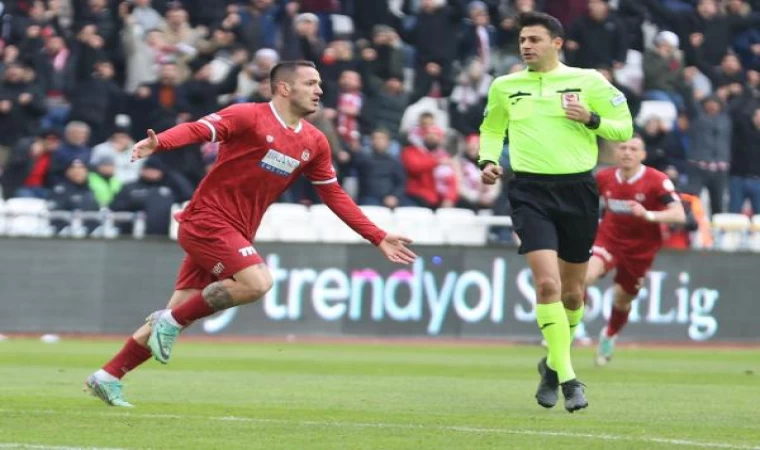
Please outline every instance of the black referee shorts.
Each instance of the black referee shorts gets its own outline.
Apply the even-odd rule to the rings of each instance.
[[[511,205],[513,226],[521,242],[518,253],[523,254],[537,250],[556,250],[560,259],[572,263],[583,263],[589,261],[598,226],[599,214],[599,196],[596,182],[591,172],[563,175],[547,175],[516,172],[508,187],[508,195]]]

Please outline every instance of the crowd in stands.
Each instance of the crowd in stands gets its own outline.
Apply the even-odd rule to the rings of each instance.
[[[361,205],[459,207],[509,214],[504,183],[484,187],[477,168],[478,132],[489,86],[494,77],[524,69],[518,54],[516,15],[524,11],[544,11],[559,18],[567,30],[563,60],[570,65],[597,69],[625,93],[649,152],[646,163],[668,173],[684,194],[708,193],[710,213],[760,211],[760,1],[754,0],[48,0],[0,0],[0,173],[3,197],[42,197],[59,209],[146,211],[149,233],[166,234],[170,205],[186,201],[215,160],[218,145],[208,143],[154,156],[142,162],[130,163],[130,148],[151,127],[158,132],[238,102],[267,102],[271,96],[267,71],[280,60],[304,59],[316,62],[324,81],[323,109],[308,119],[327,134],[341,182]],[[307,183],[298,181],[281,200],[309,204],[320,201]],[[508,142],[501,161],[508,167]]]

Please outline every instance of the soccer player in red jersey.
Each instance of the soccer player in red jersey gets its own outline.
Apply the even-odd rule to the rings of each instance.
[[[186,208],[179,215],[178,242],[186,253],[176,280],[175,289],[166,309],[152,313],[145,324],[132,335],[118,354],[86,380],[87,390],[108,404],[116,406],[132,406],[123,399],[120,378],[152,356],[165,365],[170,358],[173,344],[183,328],[198,320],[228,308],[253,302],[263,297],[273,285],[272,276],[251,242],[266,210],[302,173],[310,180],[323,200],[341,219],[374,245],[392,262],[406,264],[412,263],[416,255],[405,246],[411,242],[408,238],[384,232],[369,220],[337,182],[331,159],[331,151],[326,136],[303,118],[317,111],[322,93],[320,76],[313,63],[302,61],[287,61],[274,66],[270,74],[273,96],[271,103],[233,105],[192,123],[181,124],[157,135],[149,129],[147,138],[135,144],[132,160],[145,158],[152,154],[202,142],[220,142],[218,161],[203,180]]]
[[[614,301],[608,324],[601,331],[596,359],[598,365],[608,364],[612,356],[616,337],[627,321],[632,302],[637,296],[642,282],[662,244],[661,224],[683,224],[686,220],[684,209],[675,191],[674,185],[666,174],[641,164],[647,155],[641,137],[635,137],[630,140],[619,144],[616,150],[617,166],[600,171],[596,176],[598,187],[604,206],[604,214],[594,244],[587,272],[586,285],[591,285],[612,270],[616,269],[614,280]]]

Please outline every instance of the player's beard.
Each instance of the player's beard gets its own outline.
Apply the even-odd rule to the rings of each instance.
[[[318,111],[318,106],[314,106],[310,98],[300,102],[295,102],[294,106],[295,106],[300,117],[304,117],[308,116]]]

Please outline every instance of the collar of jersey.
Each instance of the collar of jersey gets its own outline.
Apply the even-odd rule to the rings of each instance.
[[[540,78],[556,76],[566,72],[569,67],[560,62],[556,68],[548,72],[536,72],[526,68],[525,73],[528,77],[535,78]]]
[[[273,102],[270,101],[269,104],[271,110],[275,117],[281,125],[285,128],[293,131],[297,133],[301,131],[303,125],[301,120],[300,119],[298,125],[294,128],[289,127],[279,114],[274,106]]]

